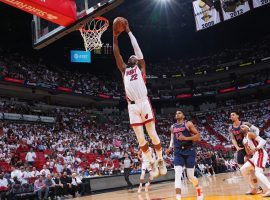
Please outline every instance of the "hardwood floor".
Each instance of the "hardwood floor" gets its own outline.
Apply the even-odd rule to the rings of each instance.
[[[202,187],[205,198],[205,200],[249,200],[266,199],[270,199],[270,198],[264,198],[259,195],[249,196],[243,194],[249,189],[247,184],[244,178],[238,173],[228,173],[224,174],[220,174],[213,176],[200,178],[199,180]],[[150,191],[147,193],[143,192],[139,194],[137,192],[137,188],[131,193],[126,190],[122,190],[113,192],[109,192],[90,196],[77,198],[77,199],[82,200],[145,200],[175,200],[174,186],[174,182],[163,182],[165,183],[156,184],[152,185]],[[183,183],[183,200],[196,200],[195,191],[193,187],[186,179]]]

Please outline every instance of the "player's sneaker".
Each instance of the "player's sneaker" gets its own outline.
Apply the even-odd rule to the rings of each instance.
[[[157,161],[159,169],[159,174],[162,175],[162,176],[167,174],[167,170],[165,161],[162,159],[160,159]]]
[[[260,187],[252,189],[244,194],[248,195],[252,195],[261,194],[263,193],[263,189],[259,186]]]
[[[266,192],[266,193],[261,196],[265,197],[270,197],[270,190],[269,190],[267,191]]]
[[[145,192],[148,192],[149,190],[149,188],[150,184],[148,183],[146,183],[145,186]]]
[[[204,197],[202,193],[200,196],[197,196],[197,200],[204,200]]]
[[[156,178],[158,177],[160,172],[159,171],[158,167],[158,163],[155,159],[154,161],[150,162],[150,168],[152,169],[153,177]]]
[[[138,191],[136,192],[141,193],[142,187],[143,186],[139,186]]]

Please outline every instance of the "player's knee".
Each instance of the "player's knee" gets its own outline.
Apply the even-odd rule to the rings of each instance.
[[[187,169],[187,177],[191,183],[195,186],[199,185],[198,184],[198,180],[194,175],[194,169]]]
[[[148,123],[144,126],[146,126],[146,129],[151,139],[153,144],[156,145],[160,143],[160,140],[158,135],[156,131],[155,124],[154,122],[149,122],[151,123]]]
[[[240,169],[240,171],[243,176],[247,176],[248,174],[248,169],[244,166],[243,165]]]

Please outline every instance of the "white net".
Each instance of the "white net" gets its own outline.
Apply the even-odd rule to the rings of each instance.
[[[107,19],[102,17],[97,17],[86,23],[83,27],[79,29],[83,38],[86,51],[91,51],[95,49],[100,49],[103,45],[101,38],[102,34],[106,31],[109,26],[109,23]]]

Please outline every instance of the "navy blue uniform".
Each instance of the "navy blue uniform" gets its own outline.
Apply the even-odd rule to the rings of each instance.
[[[177,138],[181,135],[181,134],[187,137],[188,137],[192,136],[190,132],[186,126],[187,121],[185,121],[181,124],[176,123],[172,125],[172,132],[174,135],[173,139],[174,143],[174,165],[177,166],[184,166],[187,168],[194,168],[195,164],[196,152],[194,146],[193,141],[182,141]]]
[[[245,159],[246,153],[243,143],[244,136],[241,132],[240,129],[241,131],[240,125],[241,127],[242,123],[241,121],[240,124],[238,127],[234,127],[233,124],[231,125],[230,130],[229,130],[234,137],[237,143],[240,148],[244,148],[244,149],[237,151],[237,163],[241,165],[243,165],[245,163]]]

